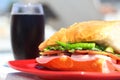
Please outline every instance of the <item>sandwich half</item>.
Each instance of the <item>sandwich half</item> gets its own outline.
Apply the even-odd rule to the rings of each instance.
[[[84,22],[76,23],[66,28],[62,28],[51,36],[51,37],[43,42],[39,45],[40,55],[40,57],[37,57],[36,60],[40,66],[43,66],[47,68],[52,70],[67,71],[76,71],[95,72],[100,72],[104,73],[120,71],[120,30],[120,21],[86,21],[88,22]]]

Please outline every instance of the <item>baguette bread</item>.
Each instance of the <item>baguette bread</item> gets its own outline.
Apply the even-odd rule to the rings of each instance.
[[[105,45],[106,46],[110,46],[118,53],[120,53],[120,36],[119,38],[120,34],[120,21],[86,21],[88,22],[84,22],[76,23],[72,25],[67,28],[62,28],[57,32],[52,35],[54,36],[52,36],[48,39],[43,42],[39,45],[39,49],[42,51],[45,47],[52,45],[56,45],[56,41],[69,42],[73,43],[76,42],[89,41],[93,41],[99,44]]]

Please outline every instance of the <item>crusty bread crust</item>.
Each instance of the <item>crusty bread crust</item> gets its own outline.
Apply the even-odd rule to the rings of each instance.
[[[120,52],[120,37],[119,39],[120,33],[120,21],[86,21],[88,22],[84,22],[76,23],[72,25],[67,28],[62,28],[57,32],[50,37],[50,38],[46,40],[42,43],[39,45],[39,49],[42,50],[46,47],[52,45],[56,45],[56,41],[68,42],[75,43],[73,42],[89,41],[93,41],[99,44],[102,44],[113,47],[117,52]]]

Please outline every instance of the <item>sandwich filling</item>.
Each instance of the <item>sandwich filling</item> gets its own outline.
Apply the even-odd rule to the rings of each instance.
[[[98,64],[100,62],[102,69],[101,73],[102,72],[107,72],[116,71],[120,71],[120,65],[119,67],[120,59],[119,54],[116,54],[113,48],[108,46],[103,46],[93,42],[88,42],[72,43],[66,43],[58,41],[57,40],[57,45],[51,46],[46,47],[43,51],[40,52],[41,56],[38,58],[36,58],[37,62],[38,62],[42,65],[44,66],[45,65],[51,61],[59,58],[60,59],[63,61],[65,61],[69,58],[72,61],[79,62],[84,63],[82,62],[86,62],[88,61],[96,63],[96,62],[93,61],[97,61]],[[66,68],[68,69],[65,69],[65,70],[69,69],[67,70],[75,70],[70,68]],[[48,67],[48,65],[47,64],[47,67],[50,68],[52,67]],[[85,67],[87,65],[86,63]],[[55,63],[57,62],[56,60]],[[101,63],[102,61],[102,65]],[[54,67],[53,69],[55,69]]]
[[[76,54],[78,53],[81,54],[83,53],[86,54],[84,53],[89,54],[87,53],[91,54],[89,53],[93,54],[91,53],[95,54],[108,55],[108,56],[111,55],[113,55],[119,58],[120,55],[115,53],[114,49],[112,47],[108,46],[99,45],[99,44],[92,42],[86,42],[72,43],[66,43],[58,41],[55,42],[58,44],[55,45],[46,47],[43,51],[40,52],[41,55],[57,55],[62,54],[66,55],[71,56],[71,54]]]

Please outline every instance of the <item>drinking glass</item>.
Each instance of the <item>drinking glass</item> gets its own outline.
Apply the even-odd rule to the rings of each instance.
[[[44,40],[44,28],[45,24],[43,23],[45,23],[44,18],[44,13],[43,8],[41,4],[32,4],[14,3],[12,8],[11,15],[11,42],[13,54],[15,59],[33,59],[39,56],[39,51],[38,47],[40,43]]]

